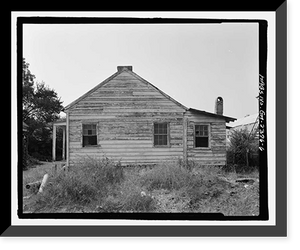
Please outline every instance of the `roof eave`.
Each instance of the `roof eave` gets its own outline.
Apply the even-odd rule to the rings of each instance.
[[[154,88],[161,93],[161,94],[174,103],[185,110],[185,111],[189,109],[183,105],[168,95],[152,84],[138,75],[132,71],[129,70],[125,68],[122,70],[118,71],[105,80],[99,84],[71,103],[65,107],[63,109],[64,112],[66,112],[80,101],[82,100],[93,92],[97,89],[105,84],[109,81],[116,77],[119,74],[124,71],[128,71],[127,72],[132,74],[135,77],[139,79],[145,83],[148,84]]]
[[[132,71],[130,71],[128,72],[132,74],[132,75],[140,80],[146,84],[150,85],[152,87],[159,92],[165,97],[186,111],[188,110],[188,108],[184,106],[184,105],[177,101],[167,94],[154,85],[143,78],[139,76],[139,75]]]
[[[217,114],[216,113],[212,113],[204,111],[191,108],[189,108],[188,111],[189,111],[202,114],[204,115],[208,115],[209,116],[218,118],[225,119],[225,120],[227,123],[231,121],[235,121],[237,119],[235,118],[226,116]]]
[[[66,112],[80,101],[82,100],[93,92],[97,89],[102,86],[115,77],[123,71],[118,71],[112,75],[94,87],[71,103],[65,107],[63,109],[64,112]]]

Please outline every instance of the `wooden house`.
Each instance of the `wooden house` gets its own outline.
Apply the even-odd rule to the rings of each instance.
[[[219,96],[216,101],[216,114],[186,107],[132,71],[132,66],[117,66],[117,72],[64,108],[66,119],[65,125],[66,129],[66,155],[67,165],[73,165],[87,156],[95,158],[107,157],[120,162],[125,165],[132,164],[153,164],[180,158],[185,161],[193,160],[205,165],[226,165],[226,122],[234,121],[234,118],[223,116],[223,99]]]

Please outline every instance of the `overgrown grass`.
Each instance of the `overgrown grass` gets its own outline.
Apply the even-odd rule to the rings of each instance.
[[[86,207],[92,202],[103,199],[110,190],[113,190],[116,185],[124,179],[123,170],[118,163],[116,164],[106,158],[104,160],[98,161],[91,159],[85,160],[83,163],[71,168],[68,172],[61,171],[58,175],[53,177],[45,192],[41,195],[37,201],[37,210],[41,210],[48,209],[52,210],[70,206]]]
[[[36,196],[32,211],[39,212],[80,212],[84,211],[93,212],[155,212],[160,211],[164,212],[177,211],[174,207],[179,206],[182,212],[220,212],[226,215],[258,215],[259,185],[255,182],[252,186],[234,183],[238,177],[247,175],[243,173],[230,172],[219,167],[194,165],[188,168],[177,162],[171,163],[163,163],[150,169],[138,167],[123,168],[120,164],[106,158],[101,160],[86,158],[79,164],[70,168],[68,173],[62,172],[56,176],[51,176],[49,183],[43,194]],[[250,172],[248,176],[258,179],[258,172]],[[45,171],[40,171],[38,175],[41,178]]]
[[[181,167],[181,166],[174,163],[164,163],[160,165],[159,165],[148,171],[143,173],[140,178],[141,178],[142,185],[146,187],[150,190],[157,189],[166,189],[170,190],[174,189],[177,190],[183,187],[190,181],[191,177],[191,173],[185,168]]]

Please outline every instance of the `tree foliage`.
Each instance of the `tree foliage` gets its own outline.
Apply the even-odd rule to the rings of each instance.
[[[29,64],[25,62],[25,59],[23,59],[23,119],[25,122],[31,119],[39,122],[46,123],[51,122],[58,118],[62,107],[60,99],[54,89],[49,88],[51,87],[46,86],[44,82],[34,84],[35,76],[30,72],[29,68]]]
[[[246,129],[242,129],[240,130],[232,130],[230,134],[230,144],[228,150],[228,157],[227,162],[229,163],[236,164],[240,166],[257,166],[258,164],[258,151],[259,141],[256,135],[257,133],[257,129],[251,130],[253,131],[249,131]]]
[[[28,153],[33,156],[42,160],[49,159],[51,158],[51,146],[52,142],[51,137],[52,132],[50,123],[59,118],[59,114],[62,109],[62,102],[58,96],[54,89],[52,89],[43,82],[35,82],[35,75],[33,75],[29,69],[29,64],[23,59],[22,91],[23,91],[22,99],[23,109],[23,121],[29,126],[28,131]]]

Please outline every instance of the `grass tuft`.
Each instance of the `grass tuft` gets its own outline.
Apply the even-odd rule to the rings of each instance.
[[[165,163],[160,165],[156,166],[152,169],[146,172],[143,173],[141,177],[141,181],[145,187],[150,190],[159,189],[165,189],[170,190],[174,189],[177,190],[181,188],[187,184],[185,183],[188,183],[190,179],[190,173],[187,169],[175,164],[169,163]]]

